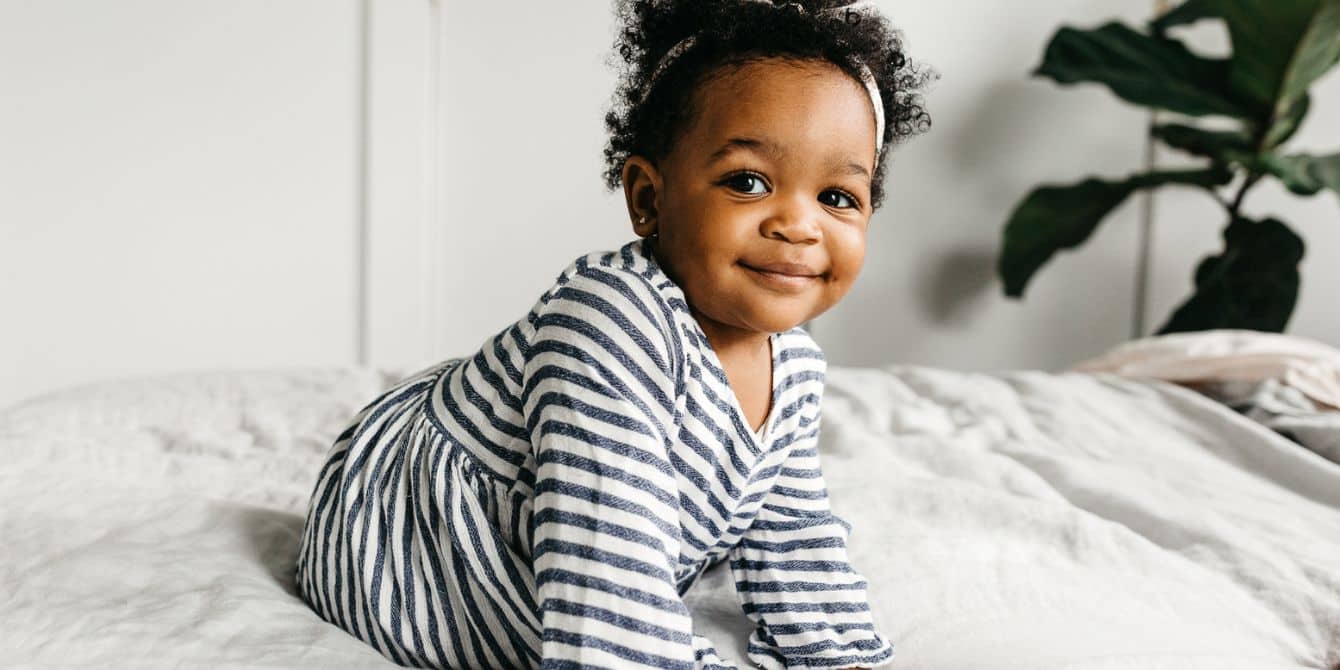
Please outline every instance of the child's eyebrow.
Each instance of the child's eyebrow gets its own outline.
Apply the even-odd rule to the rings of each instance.
[[[710,166],[734,152],[741,151],[750,151],[763,154],[774,160],[779,160],[784,153],[781,147],[775,143],[765,139],[746,137],[731,137],[726,142],[709,156],[706,165]],[[870,177],[869,171],[862,165],[854,161],[838,162],[832,163],[839,173],[860,176]]]
[[[709,156],[708,165],[713,164],[735,151],[746,150],[762,153],[773,159],[780,158],[783,152],[780,146],[768,140],[746,137],[735,137],[727,139],[724,144]]]

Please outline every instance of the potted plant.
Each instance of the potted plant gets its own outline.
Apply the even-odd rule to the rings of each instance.
[[[1326,188],[1340,194],[1340,153],[1315,155],[1284,148],[1309,112],[1309,86],[1340,61],[1340,0],[1188,0],[1151,21],[1143,32],[1113,21],[1091,30],[1063,27],[1052,36],[1040,65],[1033,73],[1063,84],[1101,83],[1126,102],[1196,118],[1151,125],[1151,136],[1170,147],[1204,159],[1205,165],[1193,169],[1157,170],[1111,181],[1092,177],[1067,185],[1046,184],[1030,192],[1014,209],[1004,229],[997,269],[1007,296],[1020,298],[1033,275],[1057,252],[1083,244],[1107,215],[1135,191],[1171,185],[1201,189],[1222,204],[1227,216],[1222,252],[1202,259],[1194,272],[1194,292],[1171,315],[1158,333],[1230,328],[1283,332],[1297,300],[1303,241],[1283,222],[1274,218],[1249,219],[1240,212],[1247,193],[1264,179],[1277,179],[1293,193],[1309,197]],[[1225,22],[1233,51],[1228,58],[1208,58],[1194,53],[1166,31],[1204,19]],[[1219,116],[1231,126],[1211,128],[1200,119]]]

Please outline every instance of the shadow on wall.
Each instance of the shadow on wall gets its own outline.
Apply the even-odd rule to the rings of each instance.
[[[1058,129],[1076,126],[1076,115],[1059,97],[1058,104],[1039,104],[1039,98],[1055,94],[1033,80],[996,81],[974,92],[976,100],[963,108],[970,110],[937,147],[949,164],[954,182],[971,186],[968,193],[963,193],[959,204],[976,201],[976,211],[989,211],[999,215],[956,222],[952,229],[968,232],[975,241],[970,244],[957,244],[927,262],[923,271],[918,273],[917,290],[918,304],[924,317],[936,325],[962,326],[968,324],[973,316],[988,308],[988,294],[1002,295],[996,272],[1002,228],[1009,212],[1024,192],[1034,185],[1036,170],[1021,170],[1021,165],[1039,161],[1067,162],[1052,152],[1042,154],[1047,140]],[[1112,281],[1128,281],[1122,267],[1113,267]],[[1112,147],[1129,150],[1129,143],[1114,133]]]
[[[987,293],[999,290],[999,283],[995,277],[996,249],[963,246],[951,249],[928,262],[928,268],[920,274],[917,290],[921,312],[932,322],[940,325],[965,326],[970,323],[974,314],[985,308],[981,305]]]

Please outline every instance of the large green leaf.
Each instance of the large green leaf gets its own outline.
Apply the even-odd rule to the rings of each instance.
[[[997,269],[1008,297],[1020,297],[1034,274],[1058,251],[1079,246],[1089,237],[1103,219],[1135,190],[1168,184],[1177,184],[1207,187],[1228,183],[1233,175],[1222,167],[1200,170],[1166,171],[1136,175],[1121,181],[1107,181],[1091,178],[1073,185],[1045,185],[1034,190],[1016,207],[1004,229],[1002,249]]]
[[[1225,328],[1283,332],[1296,303],[1300,280],[1298,266],[1304,254],[1304,241],[1283,223],[1274,219],[1259,221],[1237,218],[1224,231],[1225,248],[1221,254],[1204,258],[1195,271],[1195,293],[1179,307],[1157,334]]]
[[[1279,178],[1291,192],[1310,197],[1326,187],[1340,195],[1340,153],[1323,156],[1314,156],[1307,154],[1280,156],[1269,154],[1265,155],[1263,163],[1267,171]]]
[[[1237,130],[1210,130],[1182,124],[1162,124],[1151,127],[1151,134],[1173,148],[1179,149],[1195,155],[1209,157],[1222,162],[1229,162],[1229,156],[1253,152],[1252,139],[1247,133]]]
[[[1156,34],[1165,34],[1169,28],[1190,24],[1208,18],[1219,18],[1221,14],[1220,8],[1221,0],[1188,0],[1174,7],[1149,23],[1150,27]]]
[[[1340,0],[1322,0],[1316,12],[1311,18],[1306,31],[1301,37],[1275,94],[1275,118],[1281,118],[1302,97],[1306,95],[1308,87],[1323,75],[1340,60]]]
[[[1262,143],[1263,150],[1270,150],[1282,144],[1292,137],[1301,125],[1302,120],[1306,115],[1310,107],[1310,96],[1304,93],[1281,117],[1277,117],[1269,129]]]
[[[1233,50],[1227,79],[1236,99],[1246,101],[1257,110],[1257,120],[1263,122],[1286,117],[1306,92],[1309,86],[1340,60],[1340,0],[1189,0],[1150,23],[1156,34],[1163,35],[1168,28],[1208,18],[1221,18],[1227,25]]]
[[[1192,53],[1180,42],[1165,37],[1145,35],[1117,22],[1111,22],[1092,30],[1064,27],[1057,31],[1045,50],[1043,61],[1032,74],[1051,77],[1059,83],[1094,82],[1106,85],[1119,97],[1133,103],[1195,116],[1218,115],[1240,118],[1257,118],[1256,110],[1245,108],[1235,101],[1228,85],[1228,60],[1203,58]]]
[[[1218,18],[1222,16],[1221,6],[1223,0],[1187,0],[1150,22],[1151,29],[1158,34],[1166,34],[1167,29],[1196,22],[1208,18]]]

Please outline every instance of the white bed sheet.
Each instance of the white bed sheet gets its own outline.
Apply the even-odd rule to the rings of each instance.
[[[1191,391],[1162,382],[1075,373],[968,374],[920,367],[832,368],[825,400],[821,455],[834,509],[852,523],[852,561],[868,578],[876,621],[896,644],[895,668],[1074,670],[1129,668],[1337,668],[1340,664],[1340,466]],[[336,430],[399,374],[353,368],[184,375],[95,386],[38,399],[0,416],[0,665],[58,666],[366,668],[394,666],[369,647],[316,617],[295,595],[290,578],[309,490]],[[703,576],[688,597],[698,627],[728,657],[742,659],[747,628],[724,564]]]

